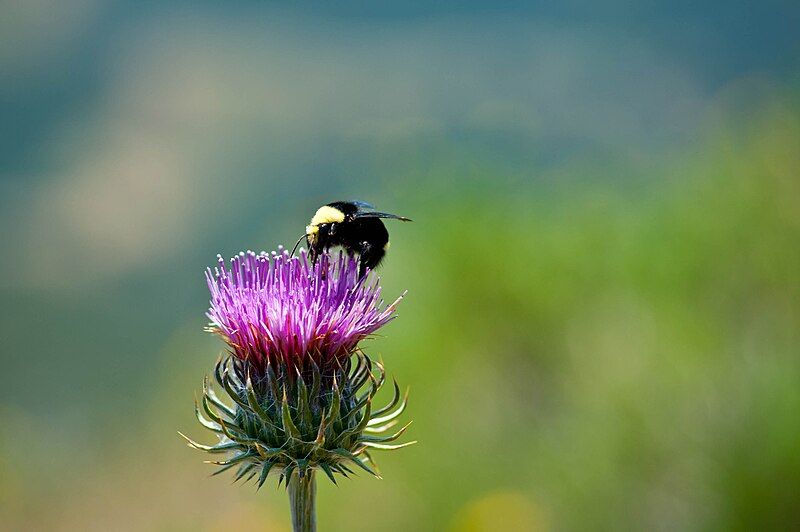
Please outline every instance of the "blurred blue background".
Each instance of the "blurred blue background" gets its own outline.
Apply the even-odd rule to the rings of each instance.
[[[417,446],[380,457],[384,481],[363,477],[337,487],[320,485],[320,524],[324,530],[735,530],[800,528],[800,4],[793,1],[733,2],[335,2],[164,2],[27,0],[0,3],[0,350],[0,523],[11,530],[289,530],[284,491],[231,487],[182,444],[175,430],[204,438],[192,417],[192,398],[223,346],[202,331],[208,299],[202,272],[217,256],[293,244],[318,205],[355,197],[416,220],[390,226],[393,245],[382,274],[387,295],[410,290],[397,319],[368,347],[412,393],[409,414]]]

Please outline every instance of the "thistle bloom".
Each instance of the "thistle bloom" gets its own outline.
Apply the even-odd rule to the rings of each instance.
[[[205,379],[201,404],[195,408],[199,422],[218,436],[216,445],[203,445],[187,438],[190,447],[225,456],[211,463],[220,466],[214,475],[237,466],[235,480],[255,478],[259,488],[273,471],[288,487],[295,530],[314,530],[315,470],[320,469],[335,483],[335,474],[350,475],[352,464],[378,477],[369,450],[393,450],[416,442],[389,444],[401,436],[408,424],[389,436],[382,434],[395,425],[406,404],[395,381],[393,399],[383,408],[373,409],[372,400],[386,380],[382,365],[371,361],[358,344],[394,318],[395,309],[402,296],[387,306],[383,303],[378,279],[372,274],[360,276],[358,259],[347,255],[323,255],[312,265],[302,250],[299,257],[292,257],[282,248],[270,254],[241,253],[226,264],[221,256],[215,268],[205,272],[211,294],[208,330],[220,336],[228,346],[228,356],[219,360],[214,371],[215,382],[223,389],[231,402],[222,401]]]
[[[402,296],[386,307],[381,308],[381,291],[376,278],[358,277],[358,262],[355,258],[341,254],[336,259],[324,254],[314,266],[309,264],[305,251],[301,251],[300,258],[292,258],[284,251],[270,254],[240,253],[227,268],[222,257],[218,255],[218,267],[207,270],[206,275],[212,298],[208,316],[211,321],[211,330],[223,337],[234,355],[257,366],[278,362],[304,364],[309,356],[325,363],[351,356],[359,342],[390,321]]]

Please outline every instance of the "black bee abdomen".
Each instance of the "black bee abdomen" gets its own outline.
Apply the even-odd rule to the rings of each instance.
[[[360,274],[364,274],[366,269],[373,269],[378,266],[385,254],[385,248],[389,238],[388,232],[382,221],[376,218],[361,218],[340,225],[341,237],[341,245],[349,251],[358,253],[360,257]]]

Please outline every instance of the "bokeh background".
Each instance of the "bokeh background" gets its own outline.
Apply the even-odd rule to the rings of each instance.
[[[413,218],[414,224],[392,224],[392,251],[382,272],[387,295],[409,290],[397,320],[367,346],[410,391],[413,447],[381,456],[382,481],[364,477],[319,489],[319,519],[323,530],[800,530],[800,4],[793,0],[738,1],[464,2],[175,2],[10,0],[0,4],[0,529],[12,530],[289,530],[287,495],[270,484],[258,493],[217,476],[176,434],[207,437],[193,419],[192,400],[223,346],[203,330],[208,297],[202,272],[217,256],[293,243],[316,207],[331,200],[356,198]]]

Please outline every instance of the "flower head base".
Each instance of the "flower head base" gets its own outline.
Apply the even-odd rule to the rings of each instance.
[[[360,341],[376,331],[393,318],[395,308],[402,296],[388,306],[382,307],[381,290],[375,277],[358,275],[358,259],[342,254],[334,258],[324,253],[313,266],[302,249],[299,258],[290,256],[283,248],[277,253],[242,253],[232,259],[229,269],[220,256],[217,268],[207,270],[206,275],[212,298],[208,316],[211,321],[210,330],[220,335],[229,346],[233,355],[260,368],[269,363],[285,362],[303,366],[312,357],[319,366],[326,367],[335,360],[349,357]]]
[[[304,253],[294,259],[281,249],[278,253],[241,254],[233,259],[229,270],[221,259],[218,267],[206,273],[211,293],[210,330],[222,336],[230,348],[229,356],[218,362],[213,376],[230,401],[222,401],[205,380],[201,404],[195,408],[200,424],[217,434],[219,443],[209,446],[186,439],[196,449],[227,455],[224,459],[210,462],[221,467],[215,474],[237,466],[236,480],[257,478],[259,488],[274,470],[288,483],[294,473],[301,479],[319,467],[335,483],[334,473],[349,475],[352,464],[378,476],[369,451],[395,449],[414,443],[390,444],[401,436],[408,425],[387,436],[382,435],[396,424],[407,403],[395,381],[393,399],[383,408],[373,409],[373,399],[386,380],[382,365],[372,362],[357,344],[392,319],[397,301],[384,308],[377,279],[358,275],[358,261],[352,257],[323,255],[312,266]]]

